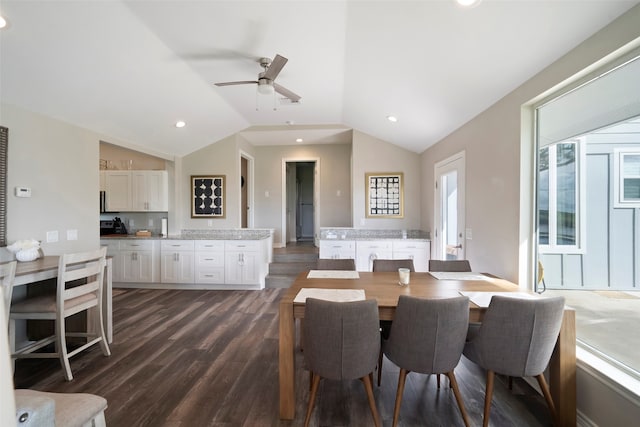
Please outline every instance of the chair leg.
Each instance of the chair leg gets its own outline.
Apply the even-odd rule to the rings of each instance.
[[[511,392],[513,389],[513,378],[512,376],[508,376],[508,388]]]
[[[70,366],[66,342],[66,336],[65,319],[63,316],[62,318],[58,317],[55,321],[56,337],[56,345],[57,347],[56,351],[58,354],[61,364],[66,381],[72,381],[73,377]]]
[[[97,415],[92,419],[93,427],[106,427],[106,422],[104,414],[104,412],[101,412],[101,413]]]
[[[493,371],[487,370],[486,389],[484,409],[483,427],[487,427],[489,423],[492,396],[493,392],[494,382],[494,377],[495,375]]]
[[[405,368],[401,368],[399,374],[398,384],[394,409],[393,422],[392,426],[396,427],[398,422],[400,409],[405,385],[406,379],[408,372]]]
[[[453,390],[454,394],[462,416],[464,422],[466,427],[469,427],[470,425],[469,419],[459,389],[455,375],[453,371],[445,373],[449,379],[450,385]]]
[[[307,411],[304,426],[308,427],[313,410],[315,402],[317,392],[320,379],[320,376],[311,372],[312,381],[311,384],[311,389]]]
[[[380,427],[381,425],[377,409],[375,400],[373,394],[373,390],[372,383],[370,375],[364,376],[362,380],[364,384],[367,395],[368,401],[372,415],[374,420],[374,424],[376,427]]]
[[[382,348],[379,353],[378,361],[378,365],[377,382],[379,388],[381,384],[381,375],[383,362],[384,356],[383,358],[383,353]]]
[[[100,346],[104,356],[110,356],[111,354],[108,344],[106,335],[105,333],[103,319],[102,304],[98,304],[96,307],[97,315],[99,319],[98,325],[99,331],[94,332],[99,333],[101,337]]]
[[[441,385],[441,381],[440,374],[436,374],[437,380],[437,388],[440,389]]]
[[[10,353],[12,368],[12,374],[15,373],[15,369],[16,359],[12,356],[15,352],[16,348],[16,338],[15,334],[16,328],[16,323],[14,319],[9,319],[9,339]]]
[[[555,406],[547,384],[544,375],[540,374],[535,377],[536,378],[545,398],[546,401],[549,407],[554,425],[558,425],[557,420]]]

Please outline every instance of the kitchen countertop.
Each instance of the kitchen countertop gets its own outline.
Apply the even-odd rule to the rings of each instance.
[[[163,237],[158,234],[153,234],[150,236],[137,236],[134,234],[117,234],[101,235],[99,239],[128,239],[155,240],[261,240],[270,238],[272,234],[270,230],[262,229],[245,229],[239,230],[214,230],[210,231],[204,230],[182,230],[182,233],[177,235],[171,235],[167,237]]]
[[[390,230],[368,229],[357,229],[345,227],[320,227],[320,239],[332,241],[337,240],[365,241],[384,240],[430,241],[430,233],[422,230]]]

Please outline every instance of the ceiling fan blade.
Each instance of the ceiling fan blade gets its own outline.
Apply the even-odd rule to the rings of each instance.
[[[227,86],[234,85],[253,84],[258,84],[258,81],[234,81],[232,82],[227,82],[215,83],[216,86]]]
[[[264,78],[271,80],[275,80],[278,75],[286,63],[287,63],[288,59],[277,54],[272,61],[264,75]]]
[[[274,82],[273,85],[276,92],[284,96],[292,101],[292,102],[297,103],[301,98],[301,97],[293,92]]]

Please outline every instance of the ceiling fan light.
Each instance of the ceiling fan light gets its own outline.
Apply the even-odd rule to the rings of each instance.
[[[481,1],[482,0],[456,0],[456,1],[460,6],[469,8],[477,6]]]
[[[274,94],[275,91],[273,85],[267,84],[259,84],[257,88],[258,92],[259,93],[265,95],[270,95]]]

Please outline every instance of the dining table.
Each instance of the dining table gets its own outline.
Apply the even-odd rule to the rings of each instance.
[[[351,272],[345,276],[317,273],[313,270],[300,273],[294,282],[281,298],[279,305],[279,409],[280,419],[294,420],[296,403],[295,364],[296,341],[295,336],[295,319],[304,319],[305,307],[304,299],[297,294],[314,295],[314,292],[327,294],[328,290],[357,290],[364,291],[364,298],[377,300],[380,320],[393,320],[400,294],[423,298],[447,298],[461,295],[490,296],[494,294],[511,293],[515,296],[532,297],[540,297],[539,295],[522,289],[512,282],[487,274],[474,273],[449,276],[439,279],[427,272],[411,272],[409,286],[400,286],[398,272]],[[576,412],[576,348],[575,311],[569,307],[565,307],[561,328],[548,368],[549,384],[560,426],[575,426],[577,421]],[[469,311],[469,322],[482,322],[487,305],[470,298]]]
[[[25,286],[46,280],[57,278],[60,257],[56,255],[50,255],[41,257],[33,261],[17,262],[13,287]],[[102,306],[103,318],[103,323],[108,343],[112,343],[113,339],[112,312],[112,257],[107,255],[105,270],[103,280],[103,302]],[[95,316],[94,310],[89,310],[87,317],[87,326],[88,330],[96,330],[96,328],[99,317]]]

